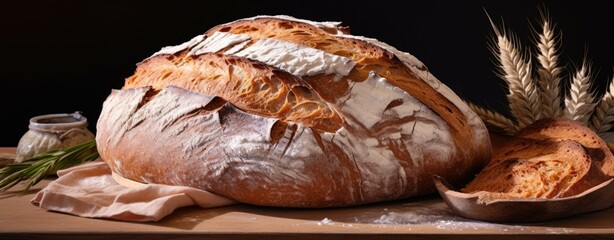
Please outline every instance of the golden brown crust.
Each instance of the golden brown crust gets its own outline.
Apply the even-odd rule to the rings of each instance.
[[[516,136],[521,136],[525,138],[538,139],[548,139],[558,141],[566,139],[570,139],[578,142],[588,149],[591,158],[600,168],[603,172],[610,176],[614,176],[614,157],[607,145],[596,133],[588,128],[583,126],[572,120],[560,118],[556,119],[543,119],[522,130],[517,132]]]
[[[305,80],[310,86],[300,85],[315,90],[325,101],[332,102],[348,93],[351,82],[365,81],[373,70],[420,101],[448,122],[456,143],[460,150],[472,147],[470,141],[459,140],[472,138],[473,130],[464,117],[458,117],[464,115],[452,102],[411,71],[393,54],[382,48],[361,40],[341,37],[309,24],[273,18],[260,18],[250,21],[245,20],[217,26],[206,32],[207,37],[216,32],[227,32],[235,34],[246,34],[252,37],[252,43],[263,38],[271,38],[308,46],[333,54],[346,57],[358,63],[352,71],[340,81],[334,81],[331,75],[305,76]],[[204,93],[222,96],[236,96],[242,100],[236,105],[247,111],[296,122],[301,122],[324,131],[337,130],[342,118],[328,108],[321,108],[326,105],[320,101],[308,109],[316,109],[297,116],[292,116],[292,112],[303,112],[303,109],[294,110],[292,105],[288,110],[271,112],[271,108],[279,108],[279,99],[287,99],[289,94],[298,91],[281,91],[272,104],[253,106],[254,104],[269,101],[269,96],[239,95],[227,89],[217,89],[214,82],[193,80],[186,82],[180,78],[164,75],[168,73],[187,74],[195,74],[201,79],[207,76],[214,78],[245,79],[253,83],[266,82],[275,77],[282,80],[289,79],[292,85],[299,81],[283,76],[272,76],[270,67],[262,66],[266,69],[243,67],[241,73],[252,74],[247,76],[232,76],[231,64],[215,61],[219,66],[210,66],[211,59],[203,57],[194,58],[187,55],[188,50],[183,50],[176,59],[171,56],[157,56],[153,59],[172,58],[176,65],[196,65],[204,70],[188,73],[177,71],[177,67],[169,66],[168,71],[160,72],[155,71],[167,66],[157,66],[152,59],[138,66],[137,72],[126,81],[124,88],[152,85],[149,81],[153,79],[158,81],[154,88],[159,89],[166,83],[179,84]],[[259,64],[247,59],[236,60],[238,63],[251,64]],[[312,114],[323,116],[323,118],[304,117]],[[278,83],[279,88],[285,88]],[[140,73],[147,71],[146,75]]]
[[[287,121],[298,122],[315,127],[323,131],[333,132],[340,128],[342,120],[338,113],[331,109],[327,103],[321,99],[315,91],[301,79],[261,63],[242,58],[210,53],[206,53],[196,57],[165,55],[154,57],[139,64],[134,74],[125,81],[124,89],[149,86],[159,90],[169,85],[177,86],[202,93],[219,96],[231,102],[236,106],[246,111],[263,116],[278,118]]]
[[[344,81],[333,82],[328,78],[320,76],[308,78],[307,82],[327,101],[334,101],[335,97],[343,96],[348,90],[350,82],[358,82],[366,80],[371,71],[375,71],[394,85],[404,90],[427,106],[448,122],[451,132],[457,140],[456,145],[461,149],[471,148],[471,142],[462,140],[471,138],[473,130],[468,123],[462,112],[448,99],[423,80],[419,78],[411,71],[392,53],[382,48],[358,39],[342,37],[323,29],[301,22],[284,20],[275,18],[260,18],[250,21],[236,21],[232,23],[219,25],[209,30],[206,34],[210,36],[215,32],[221,31],[237,34],[247,34],[255,40],[263,38],[273,38],[308,46],[333,54],[343,56],[353,60],[358,64],[348,76],[344,77]],[[348,28],[345,33],[350,33]]]
[[[191,46],[157,54],[140,63],[132,76],[126,79],[123,89],[110,95],[99,118],[97,139],[99,151],[115,172],[127,178],[139,181],[198,187],[246,203],[271,206],[312,207],[345,206],[396,199],[433,193],[432,173],[454,182],[463,182],[487,163],[491,149],[483,122],[450,91],[433,86],[390,51],[369,42],[339,35],[347,29],[316,26],[308,23],[280,18],[264,17],[217,26],[206,32],[209,40],[223,35],[240,38],[243,50],[258,44],[260,40],[273,40],[312,49],[306,50],[308,54],[327,54],[322,56],[344,61],[352,68],[331,74],[324,71],[297,74],[278,65],[230,52],[233,46],[221,44],[221,50],[194,54]],[[314,68],[330,67],[325,59],[323,64]],[[300,67],[311,67],[303,62]]]

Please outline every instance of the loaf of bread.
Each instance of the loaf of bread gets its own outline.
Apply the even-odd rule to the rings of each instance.
[[[461,191],[469,193],[481,192],[480,201],[485,202],[506,199],[529,198],[551,199],[574,196],[583,192],[612,178],[614,157],[603,140],[596,135],[592,130],[574,121],[566,119],[542,119],[516,133],[514,137],[495,150],[491,162]]]
[[[375,39],[349,35],[349,29],[336,22],[316,22],[285,16],[257,16],[219,25],[180,45],[166,47],[139,63],[133,75],[127,78],[122,89],[112,91],[104,103],[97,125],[97,145],[101,156],[116,174],[139,182],[189,186],[209,191],[248,204],[284,207],[322,207],[347,206],[392,200],[434,193],[433,174],[441,175],[452,182],[466,182],[485,166],[492,154],[488,133],[483,123],[454,92],[434,77],[421,62],[414,57]]]

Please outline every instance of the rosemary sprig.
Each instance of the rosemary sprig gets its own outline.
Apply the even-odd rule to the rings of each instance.
[[[55,175],[57,171],[66,168],[97,159],[99,155],[96,148],[96,143],[93,138],[92,140],[76,145],[60,149],[52,150],[35,156],[22,162],[16,163],[11,163],[0,169],[0,192],[4,192],[22,181],[27,181],[22,193],[26,192],[33,186],[49,175]]]

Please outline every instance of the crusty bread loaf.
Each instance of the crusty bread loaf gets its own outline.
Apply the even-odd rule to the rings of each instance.
[[[494,150],[492,160],[462,191],[469,193],[482,191],[481,200],[485,202],[501,199],[526,198],[537,198],[548,199],[573,196],[583,192],[611,178],[609,175],[614,157],[603,141],[594,132],[574,121],[566,119],[543,119],[517,132],[514,137],[500,147]]]
[[[317,207],[346,206],[390,200],[434,193],[432,174],[438,174],[453,182],[465,182],[487,163],[491,153],[488,132],[481,121],[456,94],[427,71],[425,66],[412,56],[374,39],[350,35],[348,28],[333,22],[316,22],[284,16],[258,16],[217,26],[181,45],[166,47],[138,64],[135,74],[127,78],[122,90],[114,90],[104,103],[97,125],[97,140],[99,153],[117,175],[140,182],[191,186],[222,195],[241,202],[259,205],[291,207]]]

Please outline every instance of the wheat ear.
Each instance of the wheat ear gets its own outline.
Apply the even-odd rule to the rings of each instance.
[[[490,19],[490,21],[496,35],[497,51],[494,51],[499,61],[501,70],[500,77],[507,82],[508,88],[508,92],[507,96],[511,113],[517,120],[519,128],[523,128],[539,119],[541,114],[539,98],[535,85],[531,76],[531,61],[525,62],[523,55],[518,51],[521,47],[517,39],[512,37],[513,41],[509,40],[506,33],[499,30]]]
[[[517,128],[515,123],[510,119],[494,111],[484,108],[478,106],[470,102],[467,102],[469,106],[487,125],[491,125],[498,129],[507,135],[512,135],[516,132]]]
[[[539,93],[543,118],[558,117],[562,115],[561,99],[559,91],[559,87],[561,80],[559,74],[561,73],[561,69],[558,65],[557,40],[553,33],[554,27],[550,25],[550,22],[547,16],[542,17],[542,31],[538,34],[537,45],[538,49],[537,58],[540,64],[537,72],[539,77],[537,81],[539,88]]]
[[[593,95],[589,92],[590,84],[590,68],[585,60],[581,68],[577,70],[571,81],[570,93],[565,97],[565,117],[577,121],[586,126],[588,125],[588,121],[595,105]]]
[[[595,109],[593,114],[591,118],[589,127],[597,133],[602,133],[606,132],[611,129],[614,124],[614,76],[610,82],[609,87]]]

